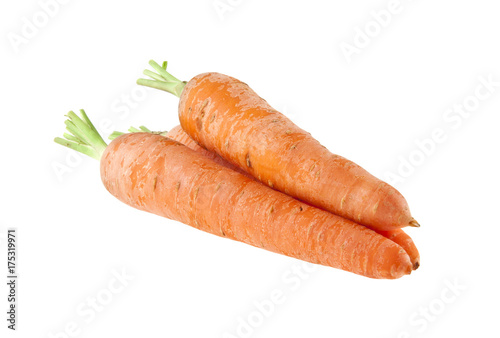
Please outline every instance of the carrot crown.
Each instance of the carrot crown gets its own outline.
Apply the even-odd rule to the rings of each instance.
[[[137,84],[166,91],[180,98],[180,96],[187,82],[178,79],[172,75],[166,70],[167,66],[167,61],[163,62],[162,66],[161,66],[153,60],[150,60],[149,63],[156,71],[156,73],[147,69],[143,71],[143,74],[150,77],[152,79],[138,79]]]
[[[70,134],[66,133],[62,134],[64,138],[57,137],[53,140],[59,144],[99,160],[107,146],[106,142],[103,139],[88,117],[83,109],[80,110],[81,118],[71,110],[66,116],[69,118],[65,121],[66,128]]]
[[[128,130],[129,133],[145,132],[165,136],[167,132],[166,131],[160,132],[152,131],[146,127],[145,126],[141,126],[138,128],[136,128],[132,126]],[[114,131],[108,138],[111,140],[113,140],[117,137],[125,133],[118,131]]]

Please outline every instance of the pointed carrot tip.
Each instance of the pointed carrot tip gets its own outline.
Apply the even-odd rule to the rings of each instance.
[[[412,219],[409,223],[410,226],[415,227],[420,227],[420,225],[413,217]]]

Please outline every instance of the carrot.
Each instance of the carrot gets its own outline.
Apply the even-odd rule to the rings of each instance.
[[[169,131],[160,133],[162,135],[180,143],[228,168],[239,171],[241,170],[220,157],[218,155],[208,151],[200,146],[184,131],[180,125],[178,125]],[[382,231],[378,230],[376,232],[394,242],[400,246],[405,250],[409,257],[415,271],[420,265],[420,256],[417,248],[411,237],[401,229],[396,229],[394,230]],[[136,132],[140,129],[130,128],[129,131]],[[146,128],[142,126],[140,130],[151,132]],[[245,172],[241,171],[243,174],[247,174]]]
[[[182,144],[183,144],[191,149],[200,153],[209,158],[217,163],[251,178],[254,178],[243,170],[236,166],[228,162],[215,153],[207,150],[194,141],[182,128],[180,125],[178,125],[166,133],[165,136]]]
[[[196,76],[187,83],[179,80],[166,71],[166,62],[162,67],[151,60],[151,65],[158,73],[147,70],[143,71],[154,80],[139,79],[136,83],[169,92],[180,97],[179,110],[179,117],[182,128],[200,145],[249,173],[265,184],[273,188],[318,207],[377,230],[391,230],[407,226],[420,226],[411,216],[406,200],[395,188],[378,179],[356,164],[340,156],[331,153],[308,133],[298,127],[282,114],[275,110],[246,84],[234,78],[218,73],[205,73]]]
[[[198,152],[206,157],[219,164],[236,171],[244,175],[253,179],[253,177],[238,167],[233,165],[225,160],[215,153],[209,151],[205,149],[199,145],[187,134],[185,132],[180,125],[179,125],[166,132],[154,132],[150,130],[144,126],[140,126],[139,128],[131,127],[127,130],[130,132],[146,132],[158,134],[169,138],[180,143],[197,152]],[[109,139],[113,140],[117,137],[123,134],[123,133],[115,131],[109,137]]]
[[[160,135],[142,132],[119,135],[107,146],[82,110],[81,118],[71,111],[68,115],[67,128],[73,135],[65,134],[66,139],[56,138],[56,142],[100,160],[100,171],[103,184],[110,193],[123,202],[138,209],[176,220],[212,234],[242,242],[274,252],[310,262],[338,268],[368,277],[393,279],[411,273],[411,263],[407,254],[400,246],[367,228],[296,200],[291,197],[267,187],[239,173],[220,165],[183,145]]]
[[[417,270],[420,265],[420,257],[419,252],[412,238],[401,229],[394,229],[396,230],[382,231],[375,231],[385,237],[391,240],[402,247],[405,250],[409,257],[413,267],[413,270]]]

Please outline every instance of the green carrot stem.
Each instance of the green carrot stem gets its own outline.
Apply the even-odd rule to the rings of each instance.
[[[128,130],[129,133],[145,132],[158,135],[165,136],[169,132],[165,131],[152,131],[148,128],[144,126],[141,126],[138,128],[131,126]],[[113,140],[119,136],[125,134],[125,133],[118,131],[114,131],[108,138],[111,140]]]
[[[164,80],[162,76],[154,72],[147,69],[143,71],[143,74],[148,76],[155,80],[162,81]]]
[[[134,133],[141,132],[141,130],[132,126],[133,127],[131,127],[127,130],[131,133]]]
[[[115,131],[111,133],[108,137],[108,139],[113,140],[119,136],[124,135],[122,134],[126,134],[125,133],[117,131]]]
[[[101,154],[97,153],[93,148],[87,145],[79,143],[58,137],[57,136],[54,140],[54,141],[59,144],[84,154],[95,159],[100,160]]]
[[[57,143],[71,149],[82,153],[98,160],[100,159],[107,145],[86,114],[84,110],[80,110],[81,118],[71,110],[66,116],[69,118],[65,121],[66,128],[71,134],[64,133],[63,135],[65,139],[57,137],[53,140]]]
[[[179,98],[187,82],[178,79],[166,71],[167,64],[166,60],[161,66],[156,62],[151,59],[149,63],[157,73],[148,70],[144,70],[144,74],[152,78],[152,80],[148,79],[138,79],[137,84],[145,86],[162,90],[171,93]]]
[[[140,126],[139,129],[144,132],[145,132],[154,133],[146,127],[144,126]]]
[[[78,138],[73,136],[72,134],[64,133],[63,132],[63,137],[68,140],[76,142],[80,143],[78,142],[80,142]]]

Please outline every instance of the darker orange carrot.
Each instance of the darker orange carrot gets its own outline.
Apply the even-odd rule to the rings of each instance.
[[[377,230],[391,230],[410,225],[418,226],[417,222],[413,219],[406,201],[396,189],[370,174],[358,165],[340,156],[331,153],[308,133],[298,127],[282,114],[275,110],[246,84],[234,78],[218,73],[205,73],[196,76],[187,83],[179,81],[164,69],[152,61],[151,64],[159,73],[144,71],[156,80],[137,80],[140,84],[168,91],[180,97],[179,109],[179,117],[182,128],[200,145],[249,173],[260,181],[269,186],[318,207]]]
[[[146,133],[134,133],[121,135],[106,146],[83,111],[81,119],[73,113],[67,114],[76,129],[68,141],[56,137],[56,142],[87,154],[100,160],[101,179],[107,190],[118,199],[132,207],[182,222],[209,233],[239,241],[274,252],[310,262],[334,267],[369,277],[394,279],[410,273],[412,268],[408,255],[400,246],[367,228],[296,200],[291,197],[267,187],[254,180],[221,165],[177,142],[156,134]]]
[[[401,229],[394,229],[396,230],[384,231],[378,231],[376,232],[391,240],[402,247],[407,253],[413,266],[413,270],[416,270],[420,265],[420,257],[419,252],[412,238]]]
[[[228,162],[215,153],[209,151],[202,147],[198,144],[184,131],[180,125],[178,125],[167,132],[162,134],[171,139],[183,144],[191,149],[200,153],[209,158],[217,163],[236,171],[246,176],[251,177],[248,173],[236,166]]]

